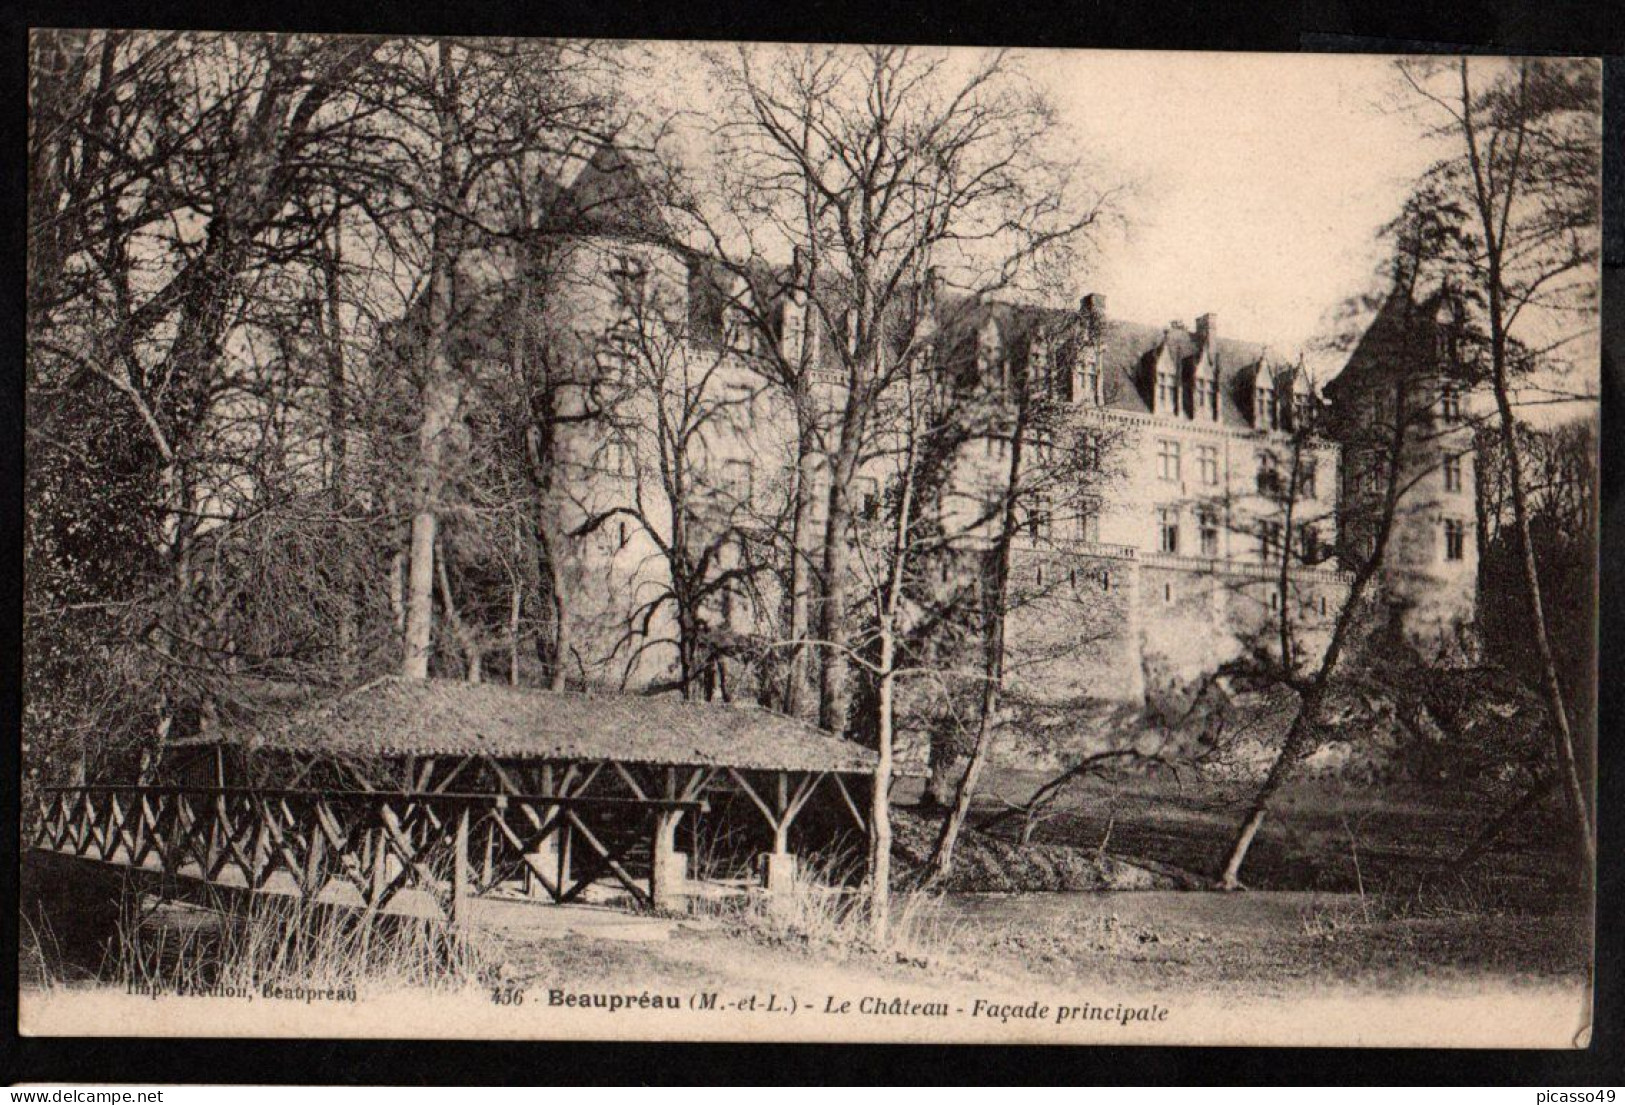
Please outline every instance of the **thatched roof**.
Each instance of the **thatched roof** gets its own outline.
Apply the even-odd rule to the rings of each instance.
[[[389,676],[274,718],[246,722],[220,732],[219,741],[253,748],[350,755],[470,755],[557,760],[606,759],[639,764],[872,773],[876,754],[850,741],[836,738],[809,724],[756,707],[682,701],[677,698],[612,694],[592,695],[440,680],[415,681]]]

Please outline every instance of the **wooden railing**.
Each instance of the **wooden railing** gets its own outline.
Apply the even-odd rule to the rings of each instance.
[[[32,847],[151,873],[168,885],[182,879],[350,905],[372,913],[415,895],[418,909],[429,905],[455,925],[465,921],[469,899],[516,879],[560,902],[574,901],[592,884],[608,876],[642,905],[660,904],[664,895],[662,857],[670,850],[673,830],[682,813],[707,809],[704,800],[541,795],[292,790],[155,786],[52,787],[41,793]]]

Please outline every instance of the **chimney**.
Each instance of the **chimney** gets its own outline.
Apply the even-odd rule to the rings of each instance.
[[[1099,293],[1089,293],[1081,297],[1079,304],[1079,311],[1085,323],[1085,330],[1089,340],[1098,341],[1102,336],[1106,322],[1107,306],[1106,295]]]
[[[1216,315],[1210,312],[1199,316],[1196,322],[1196,336],[1200,346],[1210,346],[1217,338]]]

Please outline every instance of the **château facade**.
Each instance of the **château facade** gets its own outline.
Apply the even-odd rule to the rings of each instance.
[[[1338,560],[1360,469],[1370,458],[1360,426],[1370,396],[1361,387],[1377,360],[1366,348],[1323,399],[1299,360],[1222,333],[1215,314],[1155,327],[1113,318],[1104,295],[1089,293],[1067,308],[974,300],[945,294],[934,284],[924,292],[932,371],[945,385],[999,391],[1020,373],[1100,435],[1099,477],[1064,510],[1027,506],[1012,551],[1011,586],[1026,593],[1005,622],[1014,684],[1033,700],[1123,705],[1179,700],[1229,660],[1278,647],[1284,618],[1301,661],[1323,648],[1351,577]],[[678,655],[684,617],[703,607],[708,633],[731,644],[728,661],[706,664],[703,694],[767,698],[773,659],[755,647],[780,621],[792,596],[750,571],[753,556],[814,558],[827,500],[828,464],[797,465],[798,434],[830,425],[845,392],[832,344],[845,340],[838,312],[809,310],[798,263],[741,277],[704,256],[670,246],[655,203],[626,158],[605,147],[561,195],[559,228],[533,232],[541,318],[563,372],[553,395],[561,419],[551,500],[552,564],[571,682],[652,689],[679,684],[695,658]],[[1455,460],[1418,452],[1413,463],[1440,465],[1437,503],[1407,521],[1398,566],[1382,581],[1408,604],[1408,627],[1452,633],[1471,623],[1473,563],[1470,451]],[[1010,443],[996,431],[964,441],[951,465],[955,493],[940,497],[941,526],[974,544],[975,514],[996,482]],[[883,467],[866,463],[851,481],[854,517],[875,519],[887,494]],[[780,357],[814,366],[800,396],[775,379],[766,341]],[[712,588],[671,552],[684,542],[702,551],[711,576],[736,574],[740,584]],[[813,486],[812,514],[796,524],[793,489],[798,478]],[[710,588],[684,612],[674,593]],[[684,486],[671,485],[679,461]]]

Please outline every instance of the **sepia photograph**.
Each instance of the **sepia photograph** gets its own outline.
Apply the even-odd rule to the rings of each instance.
[[[1596,872],[1602,63],[1589,58],[1214,52],[56,29],[28,34],[19,1028],[25,1036],[100,1036],[1584,1048],[1592,1041]]]

